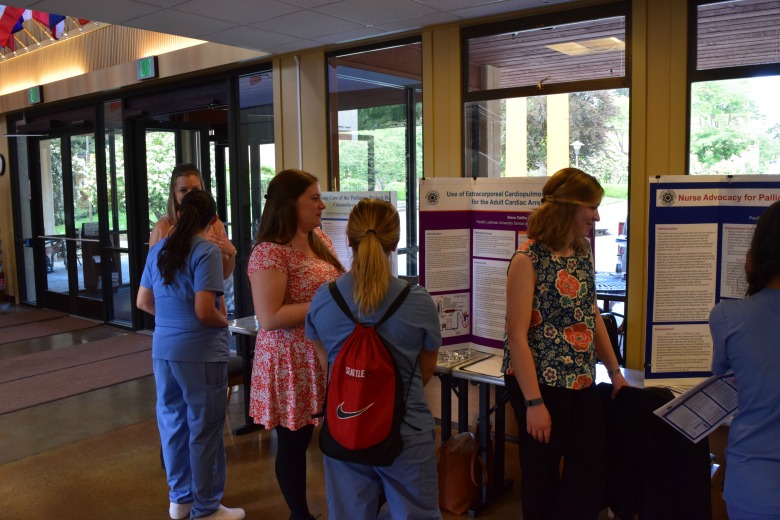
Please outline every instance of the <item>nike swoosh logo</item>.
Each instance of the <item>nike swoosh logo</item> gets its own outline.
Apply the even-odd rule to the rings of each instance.
[[[348,419],[356,417],[363,413],[375,403],[370,404],[363,409],[356,411],[347,411],[343,410],[343,402],[337,407],[336,414],[339,419]]]

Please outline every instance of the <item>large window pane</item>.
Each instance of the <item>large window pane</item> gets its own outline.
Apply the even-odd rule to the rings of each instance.
[[[412,276],[417,274],[417,181],[422,175],[422,71],[421,44],[417,42],[358,52],[329,56],[331,170],[334,188],[340,191],[396,191],[398,199],[398,208],[402,223],[400,240],[398,274]]]
[[[754,0],[730,0],[715,2],[695,2],[693,12],[695,30],[689,39],[697,61],[690,67],[690,125],[688,173],[722,175],[747,174],[780,174],[780,113],[776,99],[780,83],[780,54],[776,51],[780,40],[780,1]]]
[[[562,95],[501,99],[466,104],[464,116],[468,142],[474,145],[467,153],[466,175],[479,172],[477,176],[501,177],[510,176],[547,176],[564,167],[572,166],[580,168],[597,177],[606,191],[601,210],[601,222],[597,223],[597,270],[612,272],[624,270],[622,251],[614,237],[623,235],[627,217],[628,179],[628,147],[629,123],[628,89],[578,92]],[[469,140],[471,133],[476,133],[482,138]]]
[[[122,105],[120,101],[113,100],[104,103],[103,107],[105,130],[105,152],[107,183],[108,223],[112,254],[118,270],[116,274],[118,289],[111,294],[112,301],[113,321],[128,324],[132,322],[132,295],[129,264],[130,258],[127,219],[127,202],[124,161],[124,145],[122,129]]]
[[[710,3],[697,6],[696,14],[697,20],[696,69],[703,70],[776,63],[780,60],[778,56],[778,45],[780,45],[780,2],[776,0],[732,0],[723,2]]]
[[[467,28],[462,31],[463,47],[468,62],[464,70],[464,177],[547,176],[562,168],[577,167],[598,178],[605,191],[595,232],[595,259],[597,271],[610,276],[626,271],[629,162],[629,78],[627,69],[630,27],[625,4],[613,4]]]
[[[691,121],[689,174],[780,174],[780,107],[776,100],[780,85],[780,76],[765,77],[693,83],[691,87]]]
[[[469,38],[468,43],[469,69],[468,92],[506,88],[547,85],[625,76],[625,46],[626,38],[625,17],[619,16],[559,25],[548,25],[528,30],[511,30],[482,37]]]
[[[276,173],[275,158],[273,116],[272,72],[261,72],[239,77],[240,127],[240,150],[245,153],[249,174],[250,204],[250,217],[252,225],[252,238],[256,235],[262,212],[264,196],[267,191],[268,184]]]

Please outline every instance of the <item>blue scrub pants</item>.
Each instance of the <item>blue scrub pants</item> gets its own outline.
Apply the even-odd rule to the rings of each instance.
[[[326,481],[326,496],[329,518],[357,520],[377,520],[379,490],[383,487],[392,518],[408,520],[438,520],[442,518],[439,508],[437,467],[435,451],[435,431],[403,436],[404,449],[391,466],[378,467],[340,461],[327,456],[323,456]]]
[[[223,431],[227,408],[227,362],[181,362],[152,359],[157,390],[157,418],[170,493],[170,501],[183,504],[195,502],[190,517],[195,518],[211,515],[218,510],[223,496],[226,476],[226,462]]]
[[[776,514],[764,514],[747,512],[732,504],[727,503],[727,512],[730,520],[780,520],[780,513]]]

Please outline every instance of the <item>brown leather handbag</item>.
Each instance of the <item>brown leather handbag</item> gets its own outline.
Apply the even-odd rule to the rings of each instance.
[[[469,432],[463,432],[452,437],[437,449],[438,469],[439,505],[442,510],[461,515],[480,500],[481,484],[487,481],[487,469],[484,462],[480,456],[477,442],[473,433]]]

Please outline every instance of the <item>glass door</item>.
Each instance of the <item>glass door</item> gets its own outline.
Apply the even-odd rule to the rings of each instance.
[[[146,169],[148,220],[148,228],[150,232],[156,222],[164,216],[166,212],[172,170],[179,163],[192,163],[199,169],[204,179],[204,189],[210,189],[211,170],[208,145],[208,127],[197,125],[168,122],[143,122],[140,129],[143,135],[141,141],[143,148],[141,156],[146,159],[139,164]]]
[[[172,168],[181,163],[190,163],[195,165],[202,174],[206,190],[210,190],[211,171],[209,155],[209,127],[204,125],[166,121],[138,121],[135,134],[140,159],[136,164],[145,182],[138,194],[140,215],[139,224],[144,227],[140,239],[143,246],[138,267],[139,277],[146,260],[150,233],[155,224],[166,214]],[[151,316],[141,312],[140,317],[144,328],[153,329],[153,320]]]
[[[38,140],[38,154],[40,158],[42,229],[37,235],[39,249],[43,253],[39,258],[45,273],[45,283],[42,291],[44,306],[100,320],[106,320],[103,292],[104,285],[111,287],[122,283],[118,260],[104,248],[100,235],[100,214],[97,201],[98,195],[94,133],[84,133]]]
[[[422,44],[417,40],[368,49],[340,51],[328,56],[328,72],[331,173],[334,177],[333,187],[341,191],[396,191],[398,201],[397,207],[401,221],[401,232],[398,247],[398,274],[413,278],[417,276],[418,234],[417,218],[419,203],[417,187],[423,172],[422,121]]]

